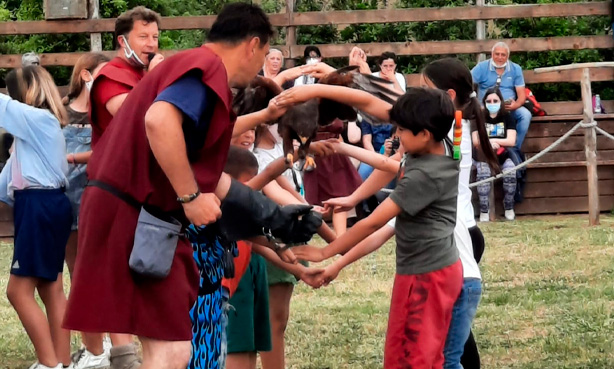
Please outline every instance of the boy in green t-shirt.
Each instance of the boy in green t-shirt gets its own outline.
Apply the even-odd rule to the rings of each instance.
[[[279,106],[316,97],[329,98],[351,104],[385,121],[391,121],[397,125],[401,143],[406,153],[396,189],[369,217],[356,224],[352,229],[318,252],[326,258],[339,254],[346,254],[327,267],[320,277],[324,285],[336,277],[341,269],[364,255],[364,250],[351,249],[396,216],[396,275],[393,289],[384,357],[384,368],[425,367],[442,367],[444,360],[443,351],[454,304],[460,293],[463,281],[462,267],[454,239],[458,187],[459,161],[452,158],[452,145],[445,140],[454,119],[454,105],[445,92],[433,89],[411,88],[392,106],[360,91],[334,86],[321,86],[312,88],[307,87],[283,94],[278,99]]]

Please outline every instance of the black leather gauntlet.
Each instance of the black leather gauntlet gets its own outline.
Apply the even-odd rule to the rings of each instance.
[[[222,217],[217,221],[221,234],[229,240],[235,241],[247,239],[257,236],[272,236],[278,241],[288,244],[303,244],[309,241],[322,223],[321,215],[311,211],[312,206],[304,205],[292,205],[281,207],[259,192],[255,191],[233,179],[228,193],[221,205]]]

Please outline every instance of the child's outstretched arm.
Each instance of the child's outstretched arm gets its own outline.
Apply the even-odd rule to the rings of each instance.
[[[299,246],[292,249],[297,258],[305,260],[318,262],[329,258],[335,255],[345,253],[370,235],[374,233],[382,227],[391,219],[396,216],[401,212],[401,208],[390,199],[386,199],[383,203],[379,205],[373,213],[368,217],[355,224],[350,231],[343,234],[327,246],[323,248],[318,248],[307,246]]]
[[[351,249],[340,258],[336,260],[325,268],[323,272],[317,274],[318,282],[324,285],[326,285],[336,278],[341,270],[350,264],[377,250],[389,240],[395,233],[394,227],[387,224],[374,233],[370,235]],[[318,273],[316,272],[310,272],[311,273]]]
[[[390,121],[389,111],[392,105],[372,95],[367,92],[347,87],[321,84],[299,86],[284,91],[272,100],[275,103],[280,107],[283,108],[315,98],[323,98],[339,102],[340,103],[350,105],[366,113],[384,121]]]
[[[379,191],[395,178],[396,174],[379,170],[376,169],[350,196],[332,199],[324,201],[325,209],[329,209],[333,208],[335,212],[342,212],[349,211],[355,207],[359,202],[371,196]]]
[[[315,288],[320,287],[322,283],[313,275],[322,271],[318,269],[310,269],[301,264],[297,263],[291,264],[283,261],[277,253],[270,248],[254,243],[253,246],[253,251],[264,257],[268,261],[275,266],[290,273],[300,280],[302,280],[306,283]]]
[[[400,155],[392,157],[388,157],[375,152],[341,142],[335,141],[331,141],[331,144],[335,147],[335,151],[340,154],[353,157],[361,162],[369,165],[376,169],[386,172],[395,174],[398,173],[400,166]]]
[[[293,183],[291,183],[289,179],[286,177],[282,175],[281,175],[276,178],[277,183],[285,190],[293,196],[301,203],[307,204],[307,202],[297,191]],[[281,158],[284,159],[285,162],[285,158]]]
[[[255,190],[261,190],[269,183],[273,181],[278,177],[286,170],[290,167],[286,162],[285,158],[281,157],[272,162],[262,171],[252,179],[246,183],[247,186]]]
[[[267,108],[261,110],[256,112],[239,116],[236,120],[233,130],[233,139],[248,131],[253,129],[266,122],[273,122],[286,112],[286,108],[275,104],[272,99]]]

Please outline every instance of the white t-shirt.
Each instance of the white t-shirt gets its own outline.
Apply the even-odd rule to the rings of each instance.
[[[315,84],[315,80],[314,78],[307,75],[303,75],[295,79],[294,84],[294,86],[299,86],[304,85]]]
[[[259,167],[259,172],[262,172],[270,163],[279,158],[284,156],[283,144],[278,142],[272,149],[255,148],[253,152],[256,157],[258,161]],[[294,181],[292,173],[292,169],[288,169],[281,175],[285,176],[294,186]],[[299,186],[302,186],[302,180],[301,175],[297,171],[296,176]]]
[[[472,164],[472,149],[471,128],[471,124],[469,120],[463,119],[462,124],[461,159],[460,163],[459,184],[457,207],[457,211],[458,217],[462,217],[466,225],[470,228],[476,226],[474,211],[472,203],[472,193],[469,186]],[[448,136],[452,141],[454,128],[453,126],[448,135]]]
[[[467,225],[462,217],[461,218],[457,212],[457,217],[454,232],[454,237],[456,245],[463,268],[463,278],[474,278],[481,279],[481,275],[479,267],[474,257],[472,241]]]
[[[471,122],[463,118],[462,122],[461,155],[459,179],[457,205],[457,210],[456,225],[454,231],[455,241],[463,267],[463,274],[464,278],[474,278],[481,279],[481,274],[477,263],[474,258],[472,242],[468,228],[476,226],[472,201],[472,193],[469,186],[472,162]],[[454,125],[447,136],[453,141]]]
[[[397,72],[396,74],[395,72],[395,76],[401,88],[405,93],[406,89],[406,80],[403,74]],[[380,72],[376,72],[371,74],[374,76],[379,77],[380,77]]]

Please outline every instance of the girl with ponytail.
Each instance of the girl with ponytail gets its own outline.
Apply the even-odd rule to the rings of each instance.
[[[455,230],[456,242],[464,267],[464,282],[461,294],[454,307],[453,315],[444,351],[445,368],[479,367],[479,355],[470,329],[481,295],[481,275],[478,264],[484,251],[484,238],[476,222],[471,200],[472,194],[469,185],[472,162],[472,130],[475,128],[485,162],[495,171],[499,171],[499,162],[491,147],[486,129],[484,114],[473,87],[472,75],[466,65],[456,58],[445,58],[429,63],[423,70],[421,76],[421,85],[446,91],[454,102],[456,109],[463,111],[461,151],[462,157],[460,165],[458,201],[457,206],[457,225]],[[461,366],[461,356],[463,356],[463,366]]]

